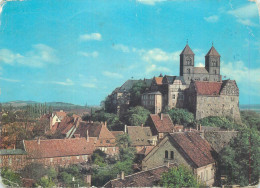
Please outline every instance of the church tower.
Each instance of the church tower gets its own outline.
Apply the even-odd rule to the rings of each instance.
[[[220,56],[218,52],[216,50],[212,44],[212,46],[211,48],[205,57],[205,67],[208,72],[209,76],[209,81],[218,82],[222,81],[222,79],[220,73]]]
[[[180,76],[184,76],[183,77],[185,81],[188,85],[193,77],[194,71],[194,57],[195,55],[191,49],[188,44],[187,44],[180,55]]]

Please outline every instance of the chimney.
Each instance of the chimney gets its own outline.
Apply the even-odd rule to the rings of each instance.
[[[170,168],[170,162],[167,162],[167,168]]]
[[[125,133],[127,133],[127,125],[125,125],[124,130]]]
[[[16,145],[14,144],[13,150],[17,149],[16,148]]]
[[[198,124],[196,124],[196,129],[198,132]]]
[[[89,134],[87,129],[87,142],[89,142]]]
[[[191,132],[191,128],[189,128],[189,132]]]
[[[199,131],[203,130],[201,128],[201,123],[199,126]]]
[[[141,124],[142,129],[143,128],[143,124]]]
[[[124,180],[125,178],[124,171],[122,171],[121,174],[121,180]]]
[[[40,136],[37,141],[38,144],[40,144]]]
[[[107,127],[107,122],[106,120],[104,126]]]
[[[63,110],[60,110],[60,112],[63,112]]]
[[[163,113],[161,113],[161,120],[163,120]]]

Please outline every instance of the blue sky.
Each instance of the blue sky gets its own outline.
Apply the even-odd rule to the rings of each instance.
[[[195,65],[204,66],[204,57],[210,48],[213,41],[215,47],[221,56],[221,74],[228,78],[236,80],[240,89],[240,104],[260,104],[260,24],[258,10],[256,2],[241,0],[168,0],[111,0],[107,1],[103,0],[33,0],[20,1],[10,0],[6,1],[0,0],[0,85],[1,91],[0,102],[16,100],[32,100],[42,102],[61,101],[84,105],[87,101],[88,105],[97,105],[116,88],[132,77],[136,79],[151,78],[160,74],[179,75],[179,54],[186,44],[187,39],[190,46],[195,54]]]

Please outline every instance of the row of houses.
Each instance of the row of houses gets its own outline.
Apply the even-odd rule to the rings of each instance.
[[[4,150],[0,150],[0,168],[5,167],[9,167],[15,170],[19,170],[32,163],[40,163],[46,166],[61,166],[65,167],[72,164],[85,163],[89,162],[94,151],[97,149],[104,151],[107,155],[114,156],[118,155],[119,149],[116,145],[116,136],[123,134],[128,134],[131,141],[131,146],[136,149],[137,164],[135,166],[135,170],[141,171],[139,175],[143,173],[149,173],[155,169],[164,169],[158,171],[162,172],[168,168],[164,167],[170,164],[178,165],[183,164],[189,167],[196,176],[207,185],[213,185],[218,178],[216,176],[218,155],[220,155],[222,150],[237,133],[234,131],[227,131],[216,128],[210,128],[197,126],[197,129],[185,128],[181,125],[173,124],[169,114],[150,114],[146,124],[138,126],[125,126],[124,131],[112,131],[108,130],[106,122],[88,122],[80,120],[78,117],[71,117],[63,116],[59,123],[55,122],[48,130],[54,132],[60,130],[66,130],[71,134],[64,133],[64,138],[60,139],[51,139],[23,140],[24,149]],[[120,178],[105,184],[114,187],[123,183],[126,186],[143,186],[138,180],[135,184],[133,180],[125,181]],[[134,177],[137,175],[134,174],[128,177]],[[74,126],[76,130],[70,131]],[[158,179],[161,174],[157,174]],[[52,117],[49,121],[53,121]],[[120,184],[114,182],[121,182]],[[145,185],[150,186],[150,184]]]

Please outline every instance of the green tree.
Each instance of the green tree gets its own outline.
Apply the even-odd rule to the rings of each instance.
[[[249,179],[251,179],[251,183],[253,182],[257,182],[260,175],[260,136],[259,131],[255,128],[241,128],[237,137],[231,141],[231,144],[224,149],[221,155],[222,175],[227,175],[227,184],[238,184],[242,186],[245,186],[249,184]]]
[[[21,184],[21,179],[19,174],[14,172],[11,170],[7,168],[4,168],[0,170],[1,174],[1,175],[3,179],[2,182],[6,185],[15,187],[19,187]]]
[[[54,187],[55,185],[55,184],[51,178],[45,177],[44,177],[40,178],[40,180],[35,184],[38,186],[42,186],[40,187],[47,188]]]
[[[137,81],[139,82],[134,83],[131,89],[130,90],[130,106],[134,107],[140,105],[141,103],[141,97],[142,95],[145,91],[147,87],[146,83],[142,80]]]
[[[107,166],[106,165],[106,160],[105,162],[106,154],[104,152],[98,149],[99,150],[96,150],[94,151],[92,156],[91,156],[93,163],[101,167]]]
[[[217,127],[228,129],[238,129],[238,127],[242,126],[240,125],[239,125],[233,122],[234,121],[226,117],[212,116],[208,116],[210,117],[207,117],[200,119],[198,123],[202,125],[202,126],[206,126]]]
[[[147,120],[150,113],[150,111],[141,106],[135,106],[137,107],[132,107],[122,116],[121,121],[126,124],[132,126],[141,126],[141,124],[145,124]]]
[[[124,126],[122,122],[119,120],[119,116],[117,114],[109,113],[106,112],[102,110],[103,111],[96,112],[91,116],[91,120],[96,121],[102,122],[107,121],[107,125],[110,130],[122,130],[123,126]]]
[[[194,121],[194,115],[190,112],[184,109],[174,108],[166,112],[170,115],[170,116],[174,124],[178,124],[187,125],[192,124]]]
[[[199,183],[197,182],[196,178],[190,170],[186,167],[181,165],[181,166],[171,168],[169,171],[163,174],[161,179],[160,184],[164,187],[173,187],[177,188],[186,187],[199,187]]]

